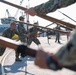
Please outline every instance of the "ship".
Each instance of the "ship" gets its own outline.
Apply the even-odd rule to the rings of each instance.
[[[9,12],[7,8],[5,14],[7,13],[8,17],[1,18],[0,21],[1,22],[0,27],[0,34],[2,34],[2,33],[5,29],[10,27],[10,22],[12,21],[16,21],[16,18],[18,14],[19,10],[18,8],[15,15],[15,17],[12,17]],[[20,2],[20,6],[22,4],[24,0],[21,0]],[[21,10],[21,15],[23,15],[23,12]]]
[[[1,19],[0,30],[0,36],[4,30],[10,27],[10,23],[11,21],[15,21],[16,19],[16,18],[9,15],[9,12],[7,8],[6,11],[8,13],[8,17],[1,18],[0,21]]]

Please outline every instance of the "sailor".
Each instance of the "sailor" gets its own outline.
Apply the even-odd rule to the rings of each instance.
[[[5,30],[2,34],[2,36],[15,40],[18,40],[20,38],[18,36],[19,34],[16,28],[16,23],[12,21],[10,24],[10,27]],[[16,52],[16,53],[15,57],[16,56],[15,60],[17,61],[21,61],[20,57],[19,59],[19,54],[21,53]]]
[[[24,24],[23,25],[22,21],[23,23],[25,18],[22,16],[20,16],[19,19],[20,22],[17,28],[18,30],[19,35],[19,39],[22,43],[26,45],[27,43],[27,39],[28,35]]]
[[[41,29],[37,28],[38,24],[36,21],[35,23],[33,24],[37,26],[33,26],[33,27],[29,29],[29,34],[28,45],[30,45],[33,41],[36,45],[40,45],[41,44],[38,38],[37,37],[37,32]]]
[[[48,42],[48,44],[50,44],[49,42],[49,38],[50,40],[51,38],[52,31],[48,29],[47,29],[46,33]]]
[[[55,42],[61,43],[60,40],[60,32],[56,32],[56,37]],[[58,23],[56,27],[55,28],[55,29],[60,30],[61,30],[60,27],[60,25]]]

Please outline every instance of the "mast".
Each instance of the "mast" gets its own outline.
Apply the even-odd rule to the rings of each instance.
[[[16,18],[19,11],[19,8],[16,12],[15,16]],[[20,3],[21,6],[24,0],[21,0]]]

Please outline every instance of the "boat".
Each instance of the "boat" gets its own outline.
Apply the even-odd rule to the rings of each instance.
[[[8,17],[1,18],[0,21],[1,19],[0,30],[0,36],[4,30],[10,27],[10,23],[11,21],[15,21],[17,19],[14,17],[10,16],[8,9],[6,9],[7,14],[8,12]]]

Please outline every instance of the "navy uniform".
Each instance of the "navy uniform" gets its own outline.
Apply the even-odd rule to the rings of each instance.
[[[26,35],[26,31],[25,27],[23,23],[19,23],[18,27],[17,27],[19,34],[19,40],[21,40],[21,43],[22,41],[25,45],[27,41]],[[24,21],[24,17],[20,16],[19,19],[20,21]]]
[[[51,30],[47,30],[46,32],[48,43],[49,44],[50,44],[49,42],[49,38],[50,40],[51,38],[52,31]]]
[[[16,26],[15,22],[11,22],[10,27],[3,32],[2,36],[12,39],[18,40],[18,36],[19,34],[16,28]],[[20,53],[16,52],[16,61],[21,61],[20,57],[19,59],[19,54]],[[15,25],[14,29],[11,30],[11,26],[14,26]],[[17,36],[14,38],[12,37]]]
[[[16,29],[12,30],[14,31],[10,30],[10,28],[6,29],[3,33],[2,36],[12,39],[12,37],[15,35],[13,34],[18,34],[17,30]]]
[[[29,46],[32,42],[32,41],[38,45],[40,45],[40,42],[37,38],[37,33],[40,29],[35,26],[29,29],[29,36],[30,36],[28,40],[28,44]],[[36,25],[37,25],[37,23],[33,23]]]
[[[15,28],[12,32],[9,27],[8,29],[4,30],[4,33],[3,31],[2,36],[12,39],[12,38],[16,32]],[[6,48],[5,48],[1,46],[0,47],[0,54],[1,56],[4,52]]]
[[[61,43],[60,40],[60,32],[54,32],[56,33],[56,37],[55,42]],[[60,27],[60,25],[57,25],[55,28],[55,29],[60,30],[61,30]]]
[[[76,1],[76,0],[48,0],[47,2],[42,4],[35,7],[34,8],[37,14],[38,13],[45,14],[55,11],[57,9],[68,6],[75,3]]]

